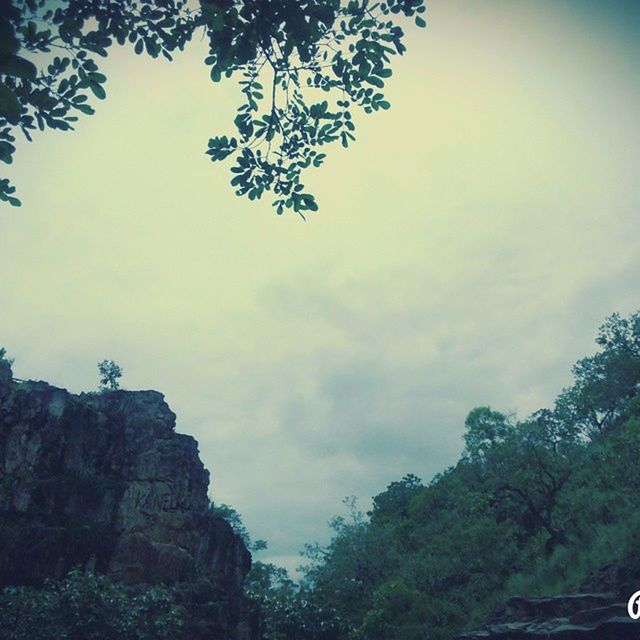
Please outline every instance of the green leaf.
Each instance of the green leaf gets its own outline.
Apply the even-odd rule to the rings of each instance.
[[[427,25],[426,21],[421,17],[416,15],[415,22],[418,27],[426,27]]]
[[[0,18],[0,54],[14,54],[19,50],[20,46],[18,39],[16,38],[14,29],[11,23],[4,18]]]
[[[32,80],[36,78],[37,72],[36,66],[31,62],[21,57],[10,54],[6,54],[4,55],[0,55],[0,75],[7,75],[15,77],[23,78]]]
[[[90,106],[86,104],[79,103],[75,103],[74,108],[87,115],[91,115],[95,113],[94,109]]]
[[[12,154],[14,153],[15,149],[13,145],[9,143],[4,141],[0,141],[0,160],[8,164],[11,164],[13,160]]]
[[[146,49],[148,54],[153,57],[157,57],[160,52],[161,48],[159,44],[155,41],[149,38],[145,42]]]
[[[103,87],[99,84],[90,80],[89,85],[90,89],[96,97],[102,100],[106,98],[106,93]]]
[[[93,81],[101,84],[106,82],[107,79],[105,75],[101,73],[96,72],[92,72],[88,74],[88,78]]]
[[[12,124],[18,124],[21,113],[21,106],[15,94],[4,84],[0,82],[0,116],[3,117]]]

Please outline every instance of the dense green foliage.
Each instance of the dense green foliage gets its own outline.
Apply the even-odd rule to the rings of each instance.
[[[199,32],[209,41],[209,56],[205,59],[213,82],[239,74],[243,99],[234,121],[237,135],[211,137],[207,152],[214,162],[232,156],[235,160],[232,183],[237,193],[256,200],[268,190],[275,195],[274,205],[279,214],[287,207],[301,214],[318,209],[315,200],[300,181],[303,169],[321,166],[326,156],[317,149],[336,140],[346,147],[355,139],[351,108],[359,107],[368,113],[390,107],[381,90],[391,73],[390,58],[405,51],[402,29],[394,22],[398,14],[413,18],[418,26],[424,26],[424,0],[349,0],[200,0],[199,4],[180,0],[124,0],[101,2],[90,0],[64,0],[54,3],[43,0],[0,0],[0,161],[12,163],[16,130],[20,130],[30,140],[34,129],[70,130],[80,114],[93,114],[89,96],[104,100],[106,76],[100,71],[95,56],[106,56],[111,45],[131,43],[136,53],[170,58]],[[20,205],[8,180],[0,180],[0,200]]]
[[[520,421],[485,406],[473,409],[466,420],[465,448],[460,461],[425,485],[413,475],[393,483],[375,499],[368,517],[359,512],[353,498],[347,501],[350,516],[333,520],[334,537],[328,546],[309,545],[304,553],[311,561],[299,586],[290,581],[283,571],[260,563],[252,570],[251,589],[266,610],[267,640],[444,640],[478,621],[509,595],[551,594],[574,588],[593,571],[608,563],[622,562],[631,570],[638,569],[633,550],[640,527],[640,312],[626,319],[613,315],[601,329],[597,341],[602,350],[574,366],[575,383],[560,394],[554,406]]]
[[[184,623],[182,610],[174,601],[168,591],[161,587],[153,587],[137,595],[106,577],[74,571],[61,581],[48,581],[42,589],[27,587],[7,587],[0,594],[0,636],[6,640],[98,640],[157,640],[178,638]]]

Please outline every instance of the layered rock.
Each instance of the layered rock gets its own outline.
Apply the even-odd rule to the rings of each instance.
[[[611,565],[582,585],[577,593],[535,598],[515,597],[510,599],[494,613],[493,617],[483,627],[458,635],[456,640],[638,640],[640,636],[640,621],[634,620],[628,615],[627,602],[633,591],[623,567]],[[587,588],[595,586],[609,590],[589,593]]]
[[[182,599],[208,615],[210,621],[203,624],[210,636],[249,640],[259,637],[259,616],[252,603],[242,596],[243,580],[251,565],[250,553],[225,520],[212,517],[208,497],[209,475],[199,458],[197,443],[191,436],[175,433],[175,417],[158,391],[119,391],[74,395],[43,382],[14,382],[7,368],[0,370],[0,586],[22,584],[39,585],[46,577],[59,578],[75,566],[103,573],[129,585],[170,584]]]

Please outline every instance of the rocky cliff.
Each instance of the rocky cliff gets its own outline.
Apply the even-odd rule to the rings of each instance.
[[[576,589],[575,593],[535,598],[513,597],[496,610],[492,618],[482,627],[459,635],[455,640],[638,640],[640,636],[640,621],[634,620],[628,615],[627,600],[639,588],[637,571],[630,571],[628,566],[610,565],[604,567]]]
[[[189,609],[197,612],[202,637],[214,639],[254,640],[259,637],[260,617],[252,603],[242,595],[244,578],[252,561],[245,545],[224,520],[212,517],[207,493],[210,477],[199,458],[197,443],[191,436],[175,433],[175,417],[158,391],[119,391],[74,395],[43,382],[15,382],[8,365],[0,368],[0,585],[40,585],[45,577],[60,578],[75,566],[101,573],[138,588],[161,583],[171,586]]]

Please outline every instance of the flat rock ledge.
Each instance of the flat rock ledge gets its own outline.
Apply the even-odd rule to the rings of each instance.
[[[457,635],[456,640],[640,640],[640,622],[630,618],[627,611],[627,601],[620,598],[620,594],[613,592],[603,593],[581,593],[539,598],[512,597],[487,624],[475,630]]]

